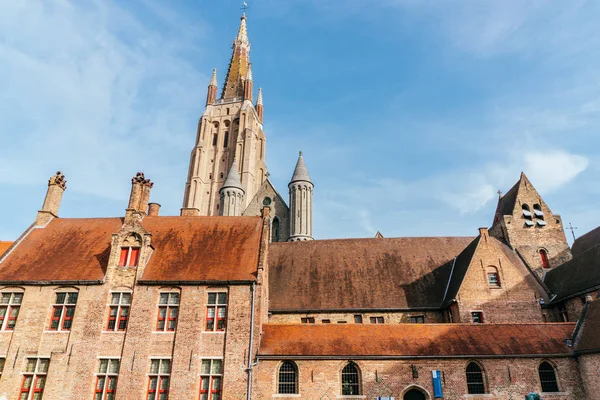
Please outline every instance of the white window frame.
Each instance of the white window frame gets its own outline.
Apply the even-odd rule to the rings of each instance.
[[[107,305],[109,312],[105,327],[105,332],[124,332],[127,330],[127,326],[124,330],[119,330],[119,321],[121,317],[123,307],[124,308],[128,308],[127,325],[129,324],[129,319],[131,310],[132,292],[130,291],[110,291],[110,301]],[[117,312],[116,317],[114,329],[110,329],[108,325],[111,318],[111,311],[113,307],[117,307]],[[123,295],[128,293],[129,297],[129,303],[123,303]],[[113,296],[119,294],[119,299],[117,303],[113,303]]]
[[[214,378],[220,378],[219,400],[222,398],[223,388],[223,361],[224,361],[222,357],[201,357],[200,364],[200,372],[199,374],[200,380],[199,399],[202,400],[200,391],[202,390],[202,383],[203,379],[208,378],[209,382],[208,395],[207,400],[212,400],[212,394]],[[221,366],[220,373],[213,373],[212,370],[213,363],[215,360],[221,362]],[[205,361],[210,361],[209,373],[207,374],[202,372],[202,366]]]
[[[12,328],[8,328],[8,322],[10,318],[11,311],[16,308],[18,309],[17,314],[14,318],[15,320],[15,327],[18,316],[22,303],[24,295],[24,291],[2,291],[0,294],[1,295],[0,302],[0,308],[7,308],[3,318],[0,328],[1,331],[14,331],[14,325]],[[4,295],[10,295],[7,303],[2,302]],[[15,295],[21,295],[20,302],[14,302]]]
[[[147,376],[146,397],[145,395],[146,400],[158,400],[160,397],[160,384],[165,377],[169,379],[169,385],[167,389],[167,399],[169,396],[171,381],[172,359],[169,357],[149,357],[150,364],[149,369],[149,373],[148,371]],[[149,392],[150,388],[150,383],[153,378],[156,378],[156,389],[153,397],[151,397]],[[161,373],[161,368],[164,360],[169,362],[169,369],[168,373]],[[158,361],[159,363],[158,369],[156,373],[152,372],[152,361]]]
[[[99,379],[103,376],[104,381],[101,394],[102,394],[101,400],[106,400],[107,396],[107,389],[109,380],[113,378],[116,380],[114,392],[116,397],[116,393],[118,382],[118,378],[120,367],[120,358],[116,357],[98,357],[98,366],[97,371],[94,375],[96,378],[94,388],[94,400],[95,400],[98,390],[97,384]],[[117,372],[111,372],[110,367],[112,362],[117,361]],[[107,366],[105,372],[101,372],[101,365],[102,361],[107,361]]]
[[[42,389],[42,399],[47,381],[47,376],[50,364],[50,357],[35,357],[25,357],[25,371],[21,372],[23,378],[20,385],[18,397],[20,399],[23,392],[24,384],[27,378],[31,377],[30,385],[28,389],[27,396],[26,400],[32,400],[35,392],[35,385],[40,377],[44,379],[44,386]],[[45,371],[40,371],[39,368],[40,364],[40,360],[47,360],[48,362],[47,367]],[[33,371],[27,371],[29,360],[35,360],[35,366]]]

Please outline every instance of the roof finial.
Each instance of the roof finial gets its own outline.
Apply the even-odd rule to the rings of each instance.
[[[252,70],[251,66],[253,64],[249,62],[248,64],[248,68],[247,73],[245,79],[248,81],[253,81]]]
[[[256,105],[263,105],[263,101],[262,88],[259,87],[257,99]]]
[[[210,83],[211,86],[217,86],[217,69],[215,68],[214,67]]]
[[[246,17],[245,12],[243,15],[242,13],[241,21],[237,36],[235,42],[234,40],[234,45],[249,45],[249,41],[247,35],[246,21]]]

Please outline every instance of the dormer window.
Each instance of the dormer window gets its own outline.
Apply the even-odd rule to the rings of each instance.
[[[140,249],[139,247],[122,247],[121,250],[118,266],[124,267],[127,266],[132,266],[134,267],[138,265]]]

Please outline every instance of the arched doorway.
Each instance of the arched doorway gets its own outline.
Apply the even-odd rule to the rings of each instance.
[[[417,389],[412,389],[407,392],[404,395],[403,399],[406,400],[426,400],[426,398],[425,394],[421,391]]]

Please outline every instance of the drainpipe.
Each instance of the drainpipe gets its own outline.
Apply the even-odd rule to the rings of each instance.
[[[251,287],[251,303],[250,326],[250,334],[249,347],[248,358],[247,371],[248,375],[247,390],[247,400],[251,400],[252,380],[252,367],[257,364],[252,364],[253,340],[254,323],[255,311],[255,283],[253,280]]]

